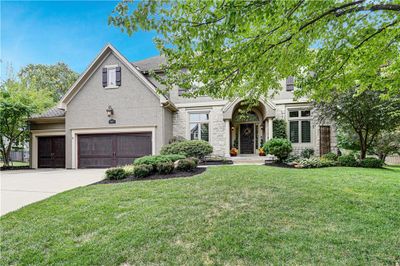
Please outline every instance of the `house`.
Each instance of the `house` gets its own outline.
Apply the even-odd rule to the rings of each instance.
[[[259,99],[258,106],[254,106],[247,116],[239,115],[239,110],[242,106],[242,99],[226,100],[207,97],[187,98],[182,96],[182,90],[177,88],[164,95],[157,92],[158,81],[148,75],[149,70],[157,70],[165,60],[161,55],[137,62],[131,63],[111,45],[107,45],[63,97],[57,106],[39,115],[34,116],[30,119],[31,141],[31,164],[33,168],[47,167],[76,168],[107,167],[131,163],[133,159],[145,155],[158,153],[163,145],[168,144],[173,137],[180,136],[189,139],[201,139],[207,141],[213,146],[215,155],[228,156],[231,147],[236,146],[239,150],[239,155],[256,155],[258,149],[264,141],[272,138],[273,126],[273,119],[284,119],[287,123],[287,132],[296,153],[306,148],[313,148],[317,154],[323,154],[336,149],[336,139],[334,125],[322,123],[306,99],[293,101],[294,81],[290,78],[282,82],[282,91],[271,99]]]

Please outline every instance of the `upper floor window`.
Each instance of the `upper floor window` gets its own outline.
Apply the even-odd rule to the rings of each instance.
[[[290,76],[288,78],[287,76],[286,83],[286,91],[294,91],[294,77]]]
[[[190,113],[189,116],[190,137],[191,140],[200,140],[209,141],[209,114],[207,113]]]
[[[310,110],[296,110],[292,111],[289,111],[289,138],[292,143],[310,143],[311,141],[311,114]]]
[[[102,73],[102,83],[103,87],[108,88],[115,88],[121,85],[121,67],[120,67],[116,65],[111,65],[103,68]]]

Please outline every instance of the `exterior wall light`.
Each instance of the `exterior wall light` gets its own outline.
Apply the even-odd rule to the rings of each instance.
[[[108,118],[109,117],[110,117],[114,114],[114,110],[112,108],[110,104],[106,110]]]

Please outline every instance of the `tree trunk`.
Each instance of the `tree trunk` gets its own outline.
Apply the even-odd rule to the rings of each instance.
[[[4,154],[3,155],[3,165],[5,166],[9,166],[10,162],[10,158],[11,148],[12,147],[10,143],[5,150]]]
[[[360,141],[360,146],[361,150],[360,157],[361,160],[365,159],[367,151],[367,144],[366,140],[365,140],[363,135],[362,132],[358,132],[359,137]]]

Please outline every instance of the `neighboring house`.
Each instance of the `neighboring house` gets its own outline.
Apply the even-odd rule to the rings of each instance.
[[[166,96],[157,92],[158,81],[148,75],[150,70],[159,70],[159,66],[166,60],[161,56],[131,63],[111,45],[107,45],[63,97],[58,106],[30,119],[31,137],[31,163],[33,168],[44,167],[86,168],[93,167],[107,167],[131,163],[134,158],[149,154],[157,154],[163,145],[167,144],[175,136],[181,136],[187,139],[203,139],[213,146],[215,155],[228,156],[231,148],[237,145],[240,155],[256,155],[258,149],[264,141],[272,138],[272,122],[275,118],[287,120],[287,132],[296,153],[306,148],[313,148],[316,154],[322,154],[336,150],[336,140],[335,129],[333,125],[322,123],[305,99],[293,101],[294,81],[290,78],[282,82],[283,91],[270,100],[260,99],[258,105],[244,118],[238,114],[241,104],[241,99],[236,99],[231,101],[207,97],[185,98],[179,88],[174,89]]]

